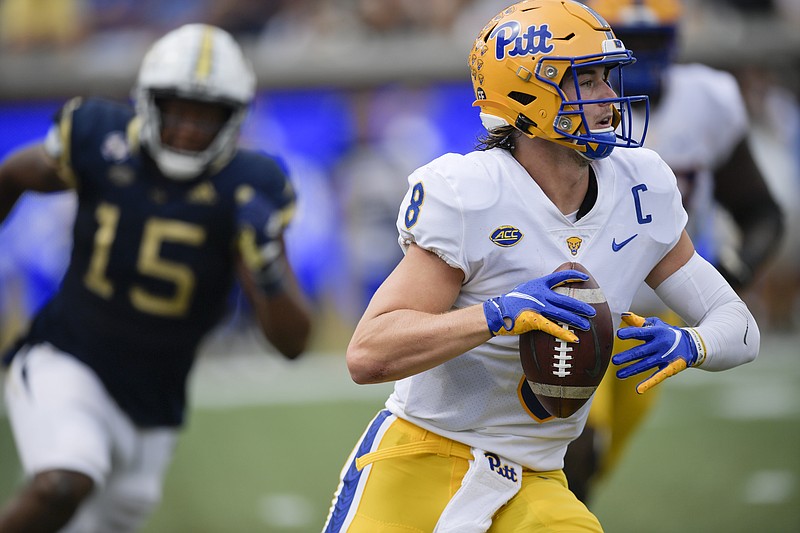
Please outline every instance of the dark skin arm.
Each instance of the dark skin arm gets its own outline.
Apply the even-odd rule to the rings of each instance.
[[[736,148],[731,156],[714,174],[714,194],[716,199],[732,216],[741,232],[742,242],[738,251],[741,262],[721,260],[718,269],[736,290],[746,288],[753,278],[777,250],[785,232],[785,227],[783,215],[753,157],[747,141],[743,140]]]
[[[35,144],[18,150],[9,155],[0,165],[0,223],[6,218],[21,195],[27,190],[42,192],[52,192],[64,190],[68,188],[67,184],[59,177],[56,161],[45,152],[43,145]]]
[[[252,307],[256,319],[266,339],[288,359],[295,359],[306,349],[311,329],[311,317],[308,303],[300,288],[290,267],[286,265],[283,281],[283,289],[275,294],[266,294],[256,284],[250,272],[241,259],[237,257],[237,273],[244,293]],[[277,260],[286,261],[285,255],[281,255]]]

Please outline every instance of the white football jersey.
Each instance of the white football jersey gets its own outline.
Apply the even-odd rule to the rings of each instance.
[[[578,261],[591,272],[607,298],[616,325],[622,312],[627,311],[635,292],[658,261],[676,244],[687,219],[672,171],[653,151],[642,149],[616,149],[610,157],[591,164],[597,178],[598,192],[596,203],[586,215],[573,224],[554,205],[525,170],[506,150],[496,149],[463,155],[447,154],[414,172],[409,178],[409,188],[398,215],[399,240],[404,249],[412,242],[440,256],[448,264],[463,271],[466,277],[454,307],[463,308],[511,291],[518,284],[550,273],[566,261]],[[530,392],[519,360],[518,336],[500,336],[440,366],[397,382],[386,405],[393,413],[435,433],[500,455],[540,472],[561,468],[567,444],[579,435],[587,417],[590,401],[568,420],[549,417]]]

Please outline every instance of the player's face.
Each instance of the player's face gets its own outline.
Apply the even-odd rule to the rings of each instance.
[[[577,69],[577,79],[581,100],[591,100],[613,98],[617,96],[607,81],[608,69],[602,66],[599,65]],[[595,130],[604,129],[612,126],[613,112],[610,103],[600,103],[584,105],[584,114],[589,124],[589,130]],[[564,92],[570,100],[578,99],[571,71],[565,77],[561,85]]]
[[[177,150],[197,152],[204,150],[208,147],[220,131],[230,116],[230,109],[222,105],[175,98],[163,98],[158,100],[158,105],[161,112],[161,135],[162,143]]]

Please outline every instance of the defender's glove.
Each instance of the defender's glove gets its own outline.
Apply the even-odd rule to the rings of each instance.
[[[539,330],[568,342],[577,342],[578,338],[574,333],[554,322],[559,321],[582,330],[587,330],[591,327],[587,317],[593,317],[596,313],[595,309],[590,305],[568,296],[556,293],[552,289],[565,283],[589,280],[588,276],[575,270],[563,270],[520,284],[507,294],[487,300],[483,306],[488,326],[492,335],[518,335],[533,330]]]
[[[634,362],[616,372],[617,377],[622,379],[657,367],[656,372],[636,386],[637,393],[642,394],[659,383],[691,366],[699,366],[705,359],[706,350],[702,339],[694,328],[679,328],[666,323],[657,317],[644,318],[633,313],[622,313],[622,319],[629,327],[619,329],[616,336],[621,339],[637,339],[645,343],[619,353],[612,357],[612,362],[617,365]]]
[[[283,248],[280,236],[283,226],[280,212],[270,200],[246,187],[243,191],[237,191],[237,221],[239,232],[239,249],[245,264],[251,272],[257,284],[266,294],[275,294],[282,289],[286,263],[282,258]]]

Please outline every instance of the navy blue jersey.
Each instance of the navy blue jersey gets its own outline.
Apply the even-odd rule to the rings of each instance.
[[[102,100],[73,101],[63,109],[58,121],[63,140],[62,175],[73,181],[79,199],[70,264],[58,293],[36,316],[26,339],[29,343],[48,342],[84,362],[95,371],[118,404],[140,427],[181,425],[184,415],[187,378],[200,340],[221,318],[234,280],[236,190],[249,186],[270,198],[280,210],[292,208],[295,195],[277,160],[253,151],[239,150],[224,167],[185,183],[165,178],[145,152],[138,150],[138,123],[130,107]]]

